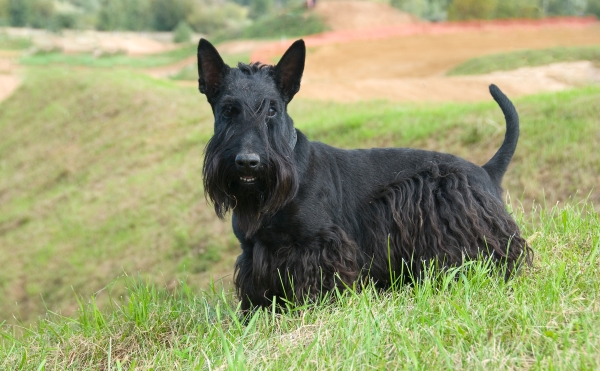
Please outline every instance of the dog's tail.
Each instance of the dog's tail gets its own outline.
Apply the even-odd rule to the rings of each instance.
[[[501,109],[505,117],[506,125],[506,131],[504,141],[500,148],[490,160],[486,164],[482,166],[487,172],[494,183],[500,187],[503,175],[506,171],[514,153],[517,145],[519,134],[519,119],[517,111],[512,103],[496,85],[491,84],[489,88],[490,93]]]

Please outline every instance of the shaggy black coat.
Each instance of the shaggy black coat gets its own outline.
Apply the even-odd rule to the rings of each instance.
[[[515,150],[519,133],[518,117],[513,105],[495,85],[490,86],[490,92],[505,114],[507,131],[504,142],[493,158],[481,167],[453,155],[415,149],[395,148],[360,150],[345,150],[310,141],[294,125],[287,112],[287,105],[299,89],[305,58],[305,43],[300,39],[290,47],[276,66],[238,64],[238,69],[227,66],[212,45],[201,39],[198,49],[199,89],[207,96],[215,117],[215,132],[207,146],[203,171],[205,192],[221,219],[231,210],[233,229],[243,249],[235,265],[235,286],[244,310],[259,306],[268,306],[277,298],[298,301],[317,298],[321,293],[351,285],[360,278],[369,278],[382,287],[390,285],[391,276],[420,277],[425,266],[432,261],[443,267],[460,266],[465,260],[488,257],[506,265],[506,278],[524,261],[530,262],[530,249],[503,203],[501,181]]]

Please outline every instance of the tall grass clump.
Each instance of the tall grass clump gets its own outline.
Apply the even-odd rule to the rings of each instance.
[[[427,278],[414,285],[399,285],[389,291],[379,291],[369,284],[360,291],[333,292],[335,299],[286,307],[281,311],[274,307],[250,313],[245,317],[237,311],[237,302],[228,292],[214,285],[206,292],[193,291],[182,281],[169,290],[126,277],[127,294],[112,300],[110,308],[98,309],[93,298],[85,303],[82,299],[76,316],[66,317],[51,313],[30,328],[4,327],[1,332],[0,365],[1,369],[50,370],[111,369],[210,369],[245,370],[283,369],[295,370],[314,369],[332,370],[347,369],[452,369],[499,370],[522,369],[546,370],[597,369],[600,365],[600,308],[598,304],[600,285],[600,217],[589,201],[559,206],[537,207],[532,214],[515,213],[535,251],[534,265],[506,283],[490,262],[472,262],[463,267],[441,272],[431,271]]]

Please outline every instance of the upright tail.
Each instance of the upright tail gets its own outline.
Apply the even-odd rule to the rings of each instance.
[[[490,93],[501,109],[505,117],[506,125],[506,131],[504,141],[500,148],[490,160],[486,164],[482,166],[487,172],[493,181],[500,187],[503,176],[507,169],[517,145],[519,134],[519,119],[517,111],[512,103],[496,85],[491,84],[489,88]]]

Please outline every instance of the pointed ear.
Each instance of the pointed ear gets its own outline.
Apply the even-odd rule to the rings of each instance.
[[[300,90],[300,84],[305,64],[306,49],[304,41],[301,39],[296,41],[289,47],[275,67],[275,81],[277,86],[288,102],[292,100],[293,96]]]
[[[202,38],[199,43],[197,52],[199,80],[199,89],[201,93],[206,94],[209,101],[217,94],[220,83],[230,68],[225,64],[217,51],[211,43]]]

